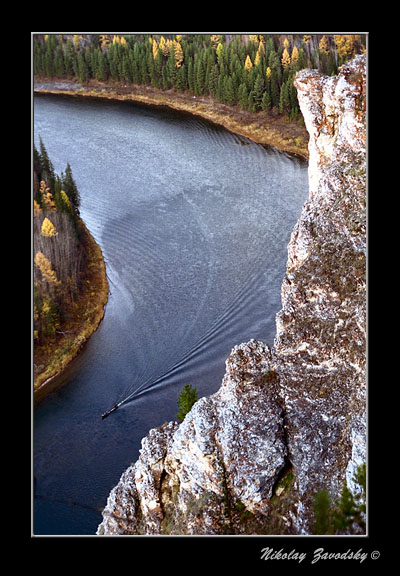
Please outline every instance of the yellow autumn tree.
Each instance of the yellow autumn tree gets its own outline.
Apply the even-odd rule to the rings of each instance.
[[[184,57],[182,48],[179,42],[174,41],[173,43],[174,45],[174,52],[176,63],[176,67],[179,68],[182,64]]]
[[[110,36],[106,34],[102,34],[104,35],[100,35],[99,40],[100,38],[100,45],[101,49],[103,52],[107,49],[110,42]]]
[[[46,258],[42,252],[38,251],[35,256],[35,261],[34,259],[36,265],[39,269],[44,279],[51,285],[58,286],[60,283],[55,272],[52,268],[50,261]]]
[[[33,202],[34,210],[34,217],[35,217],[41,213],[42,211],[39,204],[38,204],[35,199]]]
[[[343,60],[355,55],[357,51],[357,47],[360,43],[360,35],[335,35],[335,40],[337,51],[338,56]]]
[[[291,62],[295,65],[297,65],[298,61],[298,59],[299,55],[298,50],[296,46],[294,46],[292,51],[291,58]]]
[[[60,192],[60,196],[65,207],[70,211],[72,210],[71,203],[69,198],[63,189]]]
[[[40,194],[43,201],[44,207],[48,210],[56,209],[55,208],[55,203],[53,199],[53,197],[50,191],[50,188],[46,187],[46,185],[45,181],[41,181],[40,184]]]
[[[253,67],[253,64],[249,55],[247,55],[245,62],[244,68],[245,66],[246,71],[250,71]]]
[[[157,58],[158,52],[158,44],[156,39],[153,39],[152,42],[152,49],[153,59],[155,60]]]
[[[164,36],[161,36],[159,44],[159,48],[164,56],[168,57],[169,56],[171,41],[169,40],[165,40]]]
[[[46,217],[45,217],[42,223],[41,230],[41,232],[42,236],[49,237],[53,237],[57,235],[57,232],[55,227],[51,221]]]
[[[258,49],[256,55],[254,63],[255,67],[256,66],[260,63],[261,57],[265,54],[265,50],[264,45],[262,41],[260,41]]]
[[[319,49],[321,53],[328,55],[330,51],[328,41],[325,35],[323,35],[319,43]]]
[[[212,43],[213,49],[214,47],[215,51],[222,38],[222,35],[218,34],[215,34],[210,36],[210,39]]]
[[[73,36],[73,44],[76,50],[77,49],[79,48],[80,40],[82,39],[82,35],[76,34],[74,35]]]
[[[290,57],[289,53],[286,47],[285,47],[283,51],[281,60],[283,68],[285,69],[290,63],[291,60]]]

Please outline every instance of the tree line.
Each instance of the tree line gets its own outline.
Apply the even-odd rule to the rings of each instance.
[[[71,167],[68,163],[65,172],[60,175],[55,174],[54,169],[42,140],[40,138],[40,151],[34,145],[33,162],[33,184],[34,202],[33,217],[34,270],[34,337],[41,344],[46,338],[54,336],[59,329],[66,314],[68,314],[79,292],[81,271],[85,258],[80,231],[79,206],[80,200],[79,193],[72,175]]]
[[[309,35],[289,34],[223,35],[183,34],[165,35],[102,35],[98,34],[78,35],[34,35],[33,46],[33,64],[35,77],[74,79],[84,84],[92,79],[102,82],[117,82],[125,84],[150,85],[163,90],[173,89],[196,96],[210,96],[219,102],[253,112],[260,111],[267,113],[283,114],[291,119],[299,118],[299,106],[293,80],[296,73],[303,68],[316,68],[328,75],[337,74],[339,67],[353,56],[366,50],[366,35]]]

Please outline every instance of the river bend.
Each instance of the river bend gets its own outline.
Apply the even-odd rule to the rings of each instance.
[[[178,393],[187,382],[195,386],[200,396],[215,392],[219,387],[231,347],[255,337],[272,346],[275,333],[275,315],[280,308],[280,287],[285,271],[288,239],[308,193],[307,162],[251,142],[195,117],[171,111],[147,108],[130,103],[97,102],[42,95],[34,99],[34,137],[37,147],[40,135],[58,174],[70,163],[81,197],[81,216],[103,251],[111,292],[103,321],[65,377],[66,384],[36,405],[34,422],[35,534],[95,534],[110,489],[116,484],[125,468],[137,459],[141,440],[150,429],[176,417]],[[136,390],[135,398],[102,422],[100,414]]]

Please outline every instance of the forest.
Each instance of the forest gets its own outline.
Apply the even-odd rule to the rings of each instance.
[[[79,193],[69,164],[60,176],[56,175],[44,144],[40,138],[40,152],[34,146],[33,157],[33,201],[34,275],[34,339],[40,345],[46,338],[53,337],[61,327],[64,318],[71,310],[79,292],[81,277],[81,269],[85,260],[85,252],[82,246],[79,213]]]
[[[291,120],[301,119],[296,90],[293,85],[295,73],[304,68],[316,68],[326,75],[335,75],[341,65],[355,55],[366,51],[366,35],[358,34],[337,35],[263,34],[230,35],[214,34],[133,34],[129,35],[105,34],[48,34],[33,36],[33,70],[36,78],[60,79],[65,78],[85,84],[91,81],[141,85],[150,85],[162,90],[175,90],[195,96],[208,96],[222,103],[249,111],[283,115]]]

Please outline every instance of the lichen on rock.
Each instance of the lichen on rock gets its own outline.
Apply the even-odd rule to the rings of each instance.
[[[355,470],[366,458],[366,63],[365,56],[358,56],[342,67],[337,77],[325,77],[315,71],[302,70],[295,79],[299,102],[309,134],[309,171],[310,193],[289,241],[286,275],[282,283],[282,308],[276,319],[277,330],[273,348],[255,340],[234,347],[226,363],[226,372],[218,392],[196,402],[181,424],[171,422],[151,431],[143,441],[138,461],[124,472],[118,485],[111,491],[97,534],[177,534],[310,533],[313,514],[313,499],[317,490],[324,488],[337,498],[345,480],[350,483]]]

